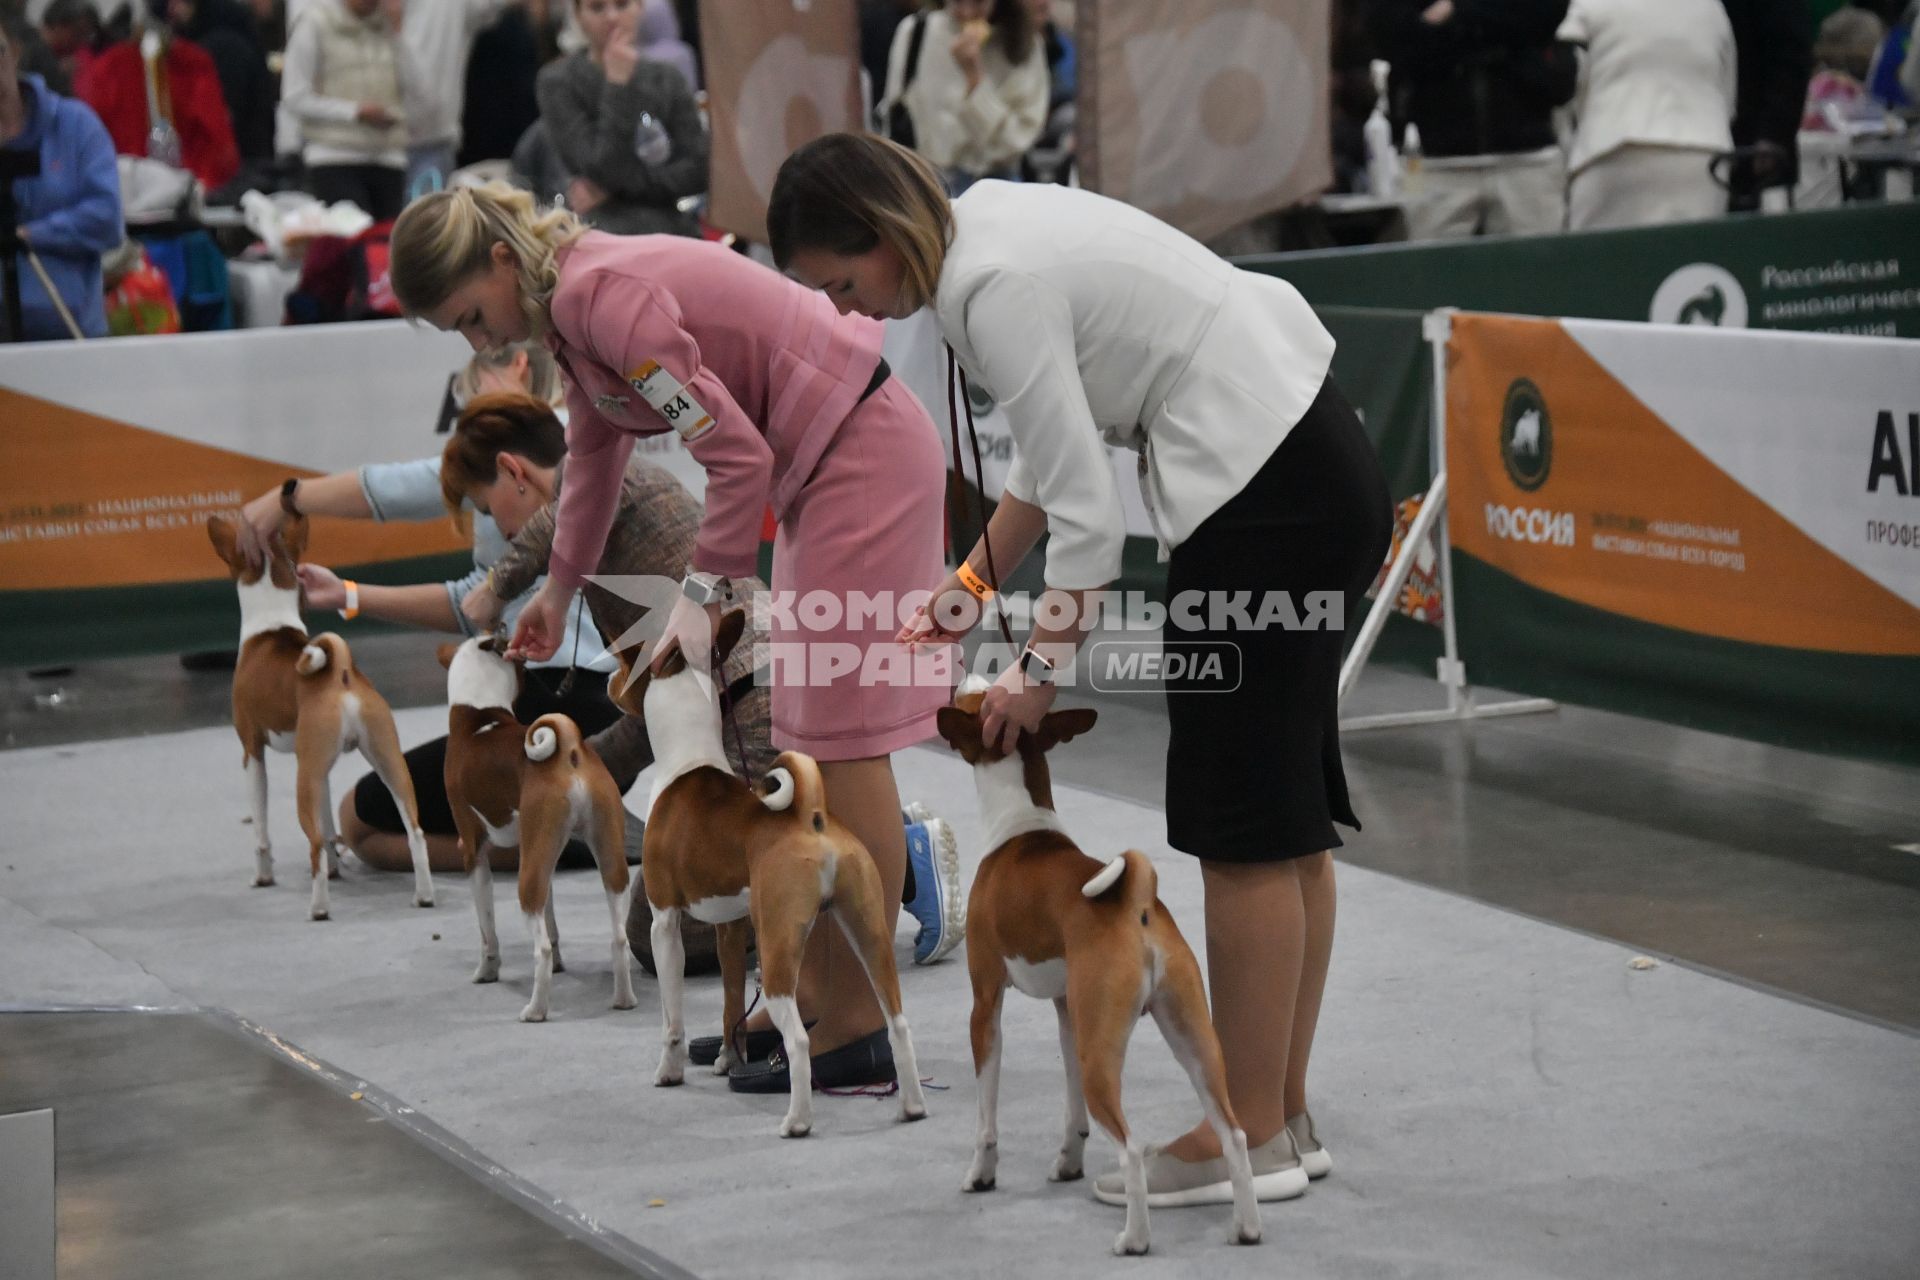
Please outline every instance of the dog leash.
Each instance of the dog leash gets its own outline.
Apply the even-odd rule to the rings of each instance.
[[[946,344],[949,381],[949,420],[954,459],[953,508],[956,515],[963,508],[965,475],[960,446],[958,423],[959,404],[964,404],[971,450],[975,466],[977,506],[981,527],[980,538],[987,558],[988,584],[995,594],[1002,590],[988,534],[983,464],[970,398],[966,394],[964,376],[960,373],[956,356],[950,344]],[[1015,649],[1006,610],[995,610],[1000,632],[1010,652]]]
[[[757,785],[752,772],[742,733],[739,727],[731,685],[725,682],[723,663],[717,644],[710,648],[710,659],[716,683],[720,688],[721,708],[730,728],[743,776],[751,786]]]

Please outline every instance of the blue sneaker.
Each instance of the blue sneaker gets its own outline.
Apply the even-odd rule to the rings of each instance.
[[[966,916],[965,901],[961,891],[957,844],[951,828],[941,819],[926,814],[924,807],[915,805],[915,819],[906,826],[908,852],[915,879],[916,897],[905,906],[921,925],[915,940],[914,964],[921,965],[935,964],[958,946],[965,934]]]

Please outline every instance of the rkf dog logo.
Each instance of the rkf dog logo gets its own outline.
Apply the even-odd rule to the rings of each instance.
[[[1551,419],[1541,393],[1529,379],[1519,377],[1508,388],[1501,419],[1501,455],[1509,478],[1523,491],[1534,492],[1545,483],[1551,467],[1553,438]]]
[[[1736,278],[1723,267],[1710,263],[1693,263],[1677,268],[1658,287],[1650,303],[1648,320],[1656,324],[1703,325],[1725,328],[1745,328],[1748,320],[1748,305],[1745,292]]]

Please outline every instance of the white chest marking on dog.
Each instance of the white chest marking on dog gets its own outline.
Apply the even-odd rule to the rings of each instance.
[[[1065,960],[1060,958],[1038,963],[1031,963],[1015,957],[1007,957],[1006,962],[1009,978],[1014,986],[1028,996],[1045,1000],[1057,999],[1065,995],[1067,986],[1067,969]]]
[[[661,795],[672,782],[696,768],[710,766],[732,774],[721,740],[719,707],[713,681],[705,673],[690,667],[673,676],[650,680],[644,699],[644,711],[655,753],[654,779],[648,805],[649,814],[658,805]]]
[[[293,732],[285,731],[270,731],[266,736],[267,746],[278,753],[292,753],[295,749],[296,736]]]
[[[1038,830],[1064,830],[1054,811],[1035,804],[1026,788],[1022,763],[1016,755],[999,760],[975,765],[974,773],[981,809],[987,828],[983,847],[989,851],[996,850],[1016,836]]]
[[[450,706],[510,709],[517,691],[517,676],[512,664],[496,654],[479,648],[481,637],[465,640],[456,651],[448,669],[448,694]]]
[[[698,920],[710,924],[729,922],[743,918],[749,914],[750,890],[743,890],[736,894],[703,899],[689,904],[688,913]]]
[[[307,633],[298,608],[298,590],[274,586],[269,573],[265,573],[254,583],[239,583],[237,587],[242,618],[240,638],[241,647],[254,636],[285,628],[293,629],[303,635]]]

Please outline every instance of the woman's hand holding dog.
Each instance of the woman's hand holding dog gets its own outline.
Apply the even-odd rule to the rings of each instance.
[[[329,568],[313,563],[301,563],[296,570],[306,608],[313,610],[339,610],[346,605],[346,594],[343,581]]]

